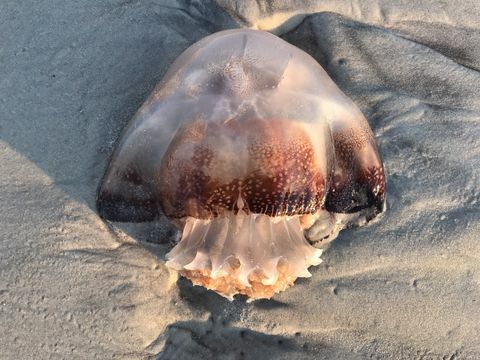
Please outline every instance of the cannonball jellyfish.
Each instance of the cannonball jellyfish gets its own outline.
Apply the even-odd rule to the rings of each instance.
[[[308,54],[268,32],[249,30],[227,30],[210,35],[191,46],[173,63],[162,80],[128,125],[120,139],[99,189],[97,205],[100,215],[107,220],[134,222],[151,221],[164,213],[182,232],[181,239],[167,255],[166,265],[192,281],[231,299],[236,294],[243,294],[252,299],[268,298],[292,285],[297,278],[311,276],[308,267],[320,264],[321,240],[334,238],[343,227],[368,222],[385,209],[385,180],[383,164],[371,130],[365,118],[353,102],[342,93],[319,64]]]

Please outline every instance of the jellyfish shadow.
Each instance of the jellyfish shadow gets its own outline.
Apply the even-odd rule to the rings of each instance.
[[[240,327],[233,327],[212,317],[205,322],[197,321],[187,321],[177,322],[169,325],[163,338],[165,344],[162,350],[157,356],[158,360],[177,359],[216,359],[221,354],[222,358],[235,359],[273,359],[284,358],[286,353],[293,353],[305,350],[296,339],[278,335],[270,335]]]

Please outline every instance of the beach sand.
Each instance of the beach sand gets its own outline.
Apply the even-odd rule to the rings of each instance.
[[[74,0],[21,1],[5,0],[0,4],[0,277],[0,359],[108,359],[432,359],[480,359],[480,8],[475,1],[438,2],[368,1],[200,1]],[[387,212],[377,221],[362,228],[345,230],[324,250],[322,265],[312,269],[313,276],[271,299],[246,303],[243,297],[230,302],[169,272],[164,265],[164,254],[171,248],[175,233],[165,219],[146,224],[103,223],[94,209],[97,188],[121,131],[175,59],[188,46],[212,32],[239,27],[269,30],[311,54],[365,114],[376,136],[387,174]]]

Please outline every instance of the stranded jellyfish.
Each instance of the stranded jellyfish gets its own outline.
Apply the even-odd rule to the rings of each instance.
[[[167,265],[192,281],[231,299],[238,292],[252,298],[268,298],[292,285],[297,277],[310,277],[309,267],[320,263],[321,250],[313,246],[336,236],[343,227],[368,221],[383,211],[385,202],[385,180],[383,166],[371,129],[361,112],[337,87],[318,63],[309,55],[270,33],[251,30],[228,30],[206,37],[189,48],[175,61],[159,84],[126,128],[114,153],[99,190],[98,211],[107,220],[133,222],[150,221],[164,213],[182,232],[181,239],[167,255]]]

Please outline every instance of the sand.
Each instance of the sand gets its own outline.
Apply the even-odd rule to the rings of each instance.
[[[95,358],[147,359],[480,359],[480,8],[475,1],[438,2],[370,1],[159,1],[112,0],[95,2],[83,0],[3,1],[0,5],[0,325],[0,359]],[[189,45],[212,32],[239,26],[269,30],[311,54],[364,112],[376,136],[388,176],[388,210],[382,219],[363,228],[344,230],[322,255],[324,263],[312,270],[313,275],[271,300],[246,303],[243,297],[230,302],[169,272],[164,265],[164,255],[170,248],[175,234],[164,219],[148,224],[104,224],[95,211],[96,190],[120,132],[176,57]]]

